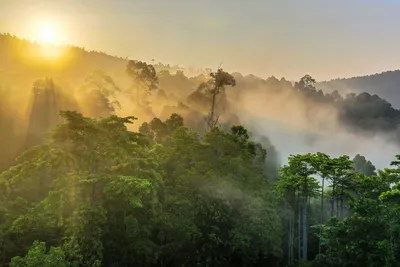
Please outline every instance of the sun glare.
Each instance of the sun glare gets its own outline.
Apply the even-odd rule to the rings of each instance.
[[[57,18],[49,16],[43,16],[30,19],[30,22],[25,29],[27,37],[28,35],[30,39],[42,44],[59,45],[65,42],[65,28],[63,24],[62,26],[62,21]]]
[[[63,34],[62,28],[56,20],[47,19],[49,20],[40,20],[34,21],[31,25],[30,33],[31,32],[32,39],[40,44],[40,54],[37,55],[42,59],[51,60],[53,61],[56,60],[60,60],[63,54],[65,47],[64,49],[62,45],[63,41],[61,38]]]
[[[56,44],[58,42],[57,38],[57,34],[55,30],[49,25],[40,25],[38,31],[38,41],[44,43]]]

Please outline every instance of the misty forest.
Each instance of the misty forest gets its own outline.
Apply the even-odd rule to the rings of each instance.
[[[124,266],[327,266],[400,266],[400,156],[396,156],[400,141],[400,110],[396,109],[397,99],[391,97],[392,104],[379,96],[379,88],[359,88],[353,92],[343,89],[355,84],[379,84],[382,75],[386,76],[385,96],[391,96],[389,76],[400,77],[397,71],[347,80],[317,81],[307,73],[296,81],[231,73],[221,65],[213,69],[188,69],[155,62],[146,62],[113,56],[72,46],[61,47],[41,45],[3,33],[0,41],[0,266],[23,267]],[[385,160],[376,164],[370,157]]]

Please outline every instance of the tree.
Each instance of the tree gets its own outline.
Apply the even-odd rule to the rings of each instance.
[[[365,157],[358,154],[353,158],[353,167],[356,172],[361,173],[368,176],[375,176],[377,175],[376,171],[376,167],[369,161],[367,161]]]
[[[354,172],[353,167],[353,163],[347,155],[344,155],[333,159],[333,170],[331,178],[331,186],[332,190],[331,195],[331,217],[333,216],[335,208],[334,204],[336,200],[336,217],[340,219],[344,218],[344,199],[347,194],[348,189],[350,189]]]
[[[296,82],[294,87],[301,92],[306,94],[309,95],[310,95],[317,91],[316,90],[314,86],[316,82],[316,80],[309,75],[306,75],[302,77],[299,82]]]
[[[341,221],[334,217],[325,225],[322,238],[323,244],[325,248],[324,252],[318,256],[314,262],[315,266],[398,266],[397,253],[394,249],[399,236],[399,228],[396,212],[396,208],[390,204],[393,195],[395,196],[396,188],[392,192],[389,181],[383,177],[369,176],[358,174],[355,178],[357,181],[357,192],[360,192],[360,196],[350,203],[353,213],[351,216]]]
[[[274,194],[262,167],[267,153],[261,145],[250,141],[249,132],[242,126],[234,126],[229,133],[215,128],[202,138],[183,126],[183,118],[175,113],[163,122],[156,118],[138,133],[128,131],[125,124],[134,121],[134,117],[122,118],[114,115],[98,119],[88,118],[77,112],[66,111],[61,113],[65,121],[54,130],[46,142],[29,150],[20,157],[17,165],[0,175],[0,241],[0,247],[5,263],[17,255],[27,254],[24,258],[14,258],[14,264],[21,264],[31,256],[30,247],[34,241],[45,242],[36,257],[38,261],[49,259],[53,253],[43,249],[44,244],[54,247],[60,252],[58,259],[69,266],[130,266],[135,263],[141,266],[158,266],[195,265],[208,266],[235,265],[248,266],[265,259],[272,261],[280,257],[280,238],[279,219],[274,202]],[[39,187],[35,181],[44,174],[47,180]],[[36,188],[41,188],[40,193],[36,193]]]
[[[308,225],[307,218],[308,220],[309,202],[311,197],[314,197],[318,194],[319,184],[313,176],[316,172],[312,165],[313,161],[313,155],[309,154],[303,155],[291,155],[288,160],[289,164],[281,168],[281,187],[283,192],[291,193],[293,198],[297,192],[298,221],[298,232],[299,242],[298,246],[299,252],[301,246],[301,260],[305,262],[307,261],[308,243]],[[300,239],[302,243],[300,246]],[[299,261],[300,259],[300,252],[299,254]]]
[[[220,114],[217,114],[216,107],[217,96],[225,94],[225,86],[235,86],[236,82],[233,76],[220,68],[215,72],[211,72],[210,75],[211,79],[208,81],[200,84],[197,90],[199,92],[204,92],[211,96],[211,107],[208,115],[206,119],[207,125],[209,129],[213,129],[217,125],[219,120]]]
[[[149,94],[153,90],[157,89],[158,80],[156,71],[153,65],[140,61],[130,60],[127,65],[126,70],[127,74],[133,79],[133,86],[136,87],[136,104],[139,105],[143,104],[143,100],[144,94]]]
[[[68,262],[66,261],[65,254],[61,248],[57,247],[53,247],[48,251],[47,251],[45,243],[41,242],[35,241],[25,257],[14,257],[11,261],[10,267],[54,267],[52,266],[66,267],[73,266]]]
[[[322,237],[322,231],[324,220],[324,198],[325,180],[327,179],[331,179],[331,177],[333,169],[333,163],[331,157],[323,153],[319,152],[317,152],[317,153],[312,159],[312,165],[322,179],[321,193],[320,224],[320,237],[321,235]],[[319,242],[319,253],[321,253],[321,236]]]
[[[86,78],[85,83],[80,89],[79,93],[82,95],[81,104],[89,117],[106,117],[114,113],[116,109],[121,107],[120,104],[116,98],[116,93],[120,92],[120,88],[116,85],[112,78],[104,73],[103,71],[97,70],[90,75]]]
[[[45,176],[50,180],[45,183],[46,187],[42,188],[41,195],[36,196],[29,209],[25,213],[19,214],[13,219],[12,227],[8,229],[8,235],[19,233],[26,234],[27,242],[39,232],[43,238],[43,229],[55,230],[49,233],[50,238],[60,244],[62,240],[55,233],[60,232],[64,233],[62,237],[78,249],[82,264],[93,266],[99,266],[102,261],[106,262],[110,259],[104,255],[104,249],[109,249],[109,245],[104,238],[107,232],[107,221],[123,211],[122,224],[135,210],[139,210],[146,205],[149,210],[154,203],[152,198],[143,204],[142,197],[151,195],[159,182],[160,175],[153,170],[156,166],[150,167],[154,162],[149,155],[145,157],[139,134],[127,131],[125,123],[131,123],[134,117],[121,118],[115,115],[98,120],[87,118],[76,112],[67,111],[61,113],[67,122],[56,129],[47,143],[29,150],[19,159],[20,163],[14,168],[2,174],[0,180],[12,184],[7,202],[12,204],[14,199],[30,196],[24,192],[33,188],[26,188],[30,181],[35,182],[44,171],[52,175]],[[135,236],[129,241],[136,243]],[[138,220],[140,212],[136,212]],[[127,232],[126,239],[130,236]]]

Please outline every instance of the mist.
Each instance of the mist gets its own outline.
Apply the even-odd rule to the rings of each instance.
[[[237,113],[241,121],[257,135],[263,135],[268,137],[279,153],[281,163],[286,165],[289,154],[299,154],[323,152],[336,157],[346,154],[352,158],[358,154],[363,155],[379,169],[387,168],[398,153],[400,145],[394,137],[394,132],[377,132],[372,134],[367,131],[363,132],[357,129],[350,129],[341,122],[339,118],[338,110],[331,105],[323,104],[317,104],[309,100],[294,95],[288,92],[284,93],[280,92],[267,91],[263,88],[254,90],[250,88],[244,88],[236,107]]]
[[[334,91],[331,86],[324,92],[312,86],[298,89],[295,84],[283,78],[279,80],[272,76],[266,79],[252,75],[243,76],[239,73],[233,73],[238,85],[226,89],[225,100],[217,104],[223,124],[242,124],[251,131],[255,140],[265,136],[279,155],[279,164],[285,164],[289,154],[323,151],[334,156],[346,154],[353,157],[357,154],[361,154],[374,163],[377,168],[386,168],[397,153],[399,141],[398,134],[399,111],[393,108],[389,103],[375,95],[355,94],[350,98],[346,96],[350,92],[348,88],[343,92],[343,86]],[[165,120],[173,113],[183,115],[186,125],[203,133],[205,125],[204,119],[210,109],[210,102],[196,94],[199,84],[208,80],[211,69],[195,69],[152,62],[157,72],[159,82],[156,90],[146,96],[147,100],[146,108],[135,105],[133,92],[137,86],[126,72],[127,59],[109,56],[101,52],[89,51],[71,46],[63,47],[62,63],[56,63],[53,58],[34,59],[32,55],[41,55],[43,47],[8,35],[2,35],[3,43],[12,53],[0,53],[9,67],[3,66],[0,75],[0,85],[4,92],[14,92],[3,99],[3,108],[15,118],[14,133],[22,140],[28,131],[33,102],[32,86],[38,79],[51,78],[56,86],[69,99],[70,104],[58,105],[57,110],[68,107],[78,110],[88,116],[101,116],[113,113],[122,116],[133,115],[139,119],[129,128],[136,131],[142,123],[151,121],[155,116]],[[101,111],[106,106],[94,108],[96,101],[118,102],[118,106]],[[93,96],[89,91],[102,85],[102,96],[95,94],[97,99],[94,103]],[[107,84],[110,79],[113,84]],[[374,91],[369,86],[368,91]]]
[[[398,145],[393,142],[387,141],[387,138],[378,136],[370,137],[351,133],[342,128],[338,128],[337,131],[331,133],[317,134],[294,128],[282,122],[273,122],[262,116],[243,116],[242,120],[247,120],[251,125],[255,125],[255,132],[268,136],[271,141],[279,152],[280,159],[282,164],[287,164],[287,159],[290,154],[301,154],[323,152],[332,156],[337,157],[345,154],[353,158],[358,154],[365,156],[369,160],[379,169],[390,167],[390,163],[398,153],[399,149]]]
[[[33,43],[8,34],[0,34],[0,241],[0,266],[30,266],[34,263],[51,266],[255,266],[332,266],[347,261],[343,266],[394,266],[400,242],[398,234],[400,171],[400,110],[394,107],[395,98],[382,98],[376,86],[362,86],[353,91],[351,86],[337,86],[328,81],[318,81],[306,73],[294,81],[234,72],[221,63],[216,69],[196,69],[159,62],[118,57],[69,45],[61,46]],[[396,157],[395,167],[378,172],[376,168],[385,169]],[[361,81],[374,84],[369,78],[360,77]],[[243,70],[253,65],[243,62]],[[352,246],[352,252],[344,251],[347,246]],[[387,97],[394,92],[388,89]]]

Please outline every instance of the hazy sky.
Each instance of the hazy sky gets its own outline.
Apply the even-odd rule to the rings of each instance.
[[[0,0],[0,32],[7,32],[27,38],[34,38],[33,25],[38,21],[45,21],[58,26],[60,38],[65,42],[95,50],[101,50],[110,54],[144,60],[154,59],[165,63],[216,68],[222,60],[223,67],[229,71],[239,71],[246,74],[251,73],[265,77],[272,75],[296,80],[306,73],[310,74],[319,80],[368,74],[400,68],[400,0],[370,0],[314,0],[241,0],[97,0]]]

